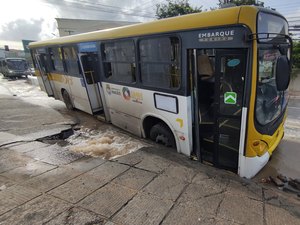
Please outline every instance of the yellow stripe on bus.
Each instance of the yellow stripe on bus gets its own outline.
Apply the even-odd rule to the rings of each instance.
[[[73,85],[73,78],[69,76],[63,74],[51,73],[48,76],[49,80],[62,83],[66,84]]]

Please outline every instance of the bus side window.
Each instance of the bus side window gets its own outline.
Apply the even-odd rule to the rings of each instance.
[[[63,65],[62,56],[60,48],[49,48],[49,52],[51,63],[51,71],[62,72],[64,72],[64,69]]]
[[[63,49],[64,60],[65,62],[66,72],[71,76],[79,76],[80,72],[80,65],[78,60],[77,53],[74,47],[65,47],[61,48]]]
[[[157,38],[142,39],[139,43],[139,48],[140,56],[139,60],[140,66],[140,70],[142,82],[145,86],[160,87],[160,88],[175,89],[179,88],[181,83],[180,60],[180,48],[179,39],[176,37],[161,37]]]
[[[135,64],[135,48],[133,40],[124,40],[126,41],[110,42],[102,44],[103,58],[104,76],[108,79],[115,81],[126,83],[136,83]]]

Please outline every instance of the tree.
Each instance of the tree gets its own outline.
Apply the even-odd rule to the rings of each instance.
[[[292,72],[291,76],[292,74],[292,79],[293,79],[297,78],[300,74],[300,41],[294,41],[293,45],[292,60]]]
[[[300,69],[300,42],[298,41],[294,41],[293,51],[293,55],[292,59],[293,63],[293,67],[296,68]]]
[[[156,17],[159,19],[171,17],[188,14],[193,13],[201,12],[202,10],[201,11],[202,6],[198,8],[198,7],[193,8],[189,3],[188,0],[167,0],[167,3],[165,4],[157,4],[156,7],[157,7],[156,12]]]
[[[252,0],[219,0],[219,7],[222,7],[223,5],[230,4],[238,6],[243,5],[253,5],[260,6],[264,7],[264,2],[260,1]]]

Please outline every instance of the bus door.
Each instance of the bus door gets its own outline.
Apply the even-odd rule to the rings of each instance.
[[[200,50],[194,50],[196,57],[196,68],[195,72],[196,76],[194,80],[197,81],[196,89],[197,99],[197,116],[199,121],[197,121],[199,131],[198,132],[199,138],[198,142],[200,146],[198,154],[202,161],[211,162],[214,166],[228,169],[237,172],[238,168],[239,151],[242,109],[244,87],[244,83],[246,72],[246,51],[242,49],[222,50],[224,49],[215,49],[206,53]]]
[[[36,54],[35,56],[38,68],[40,72],[41,79],[43,83],[45,90],[45,91],[48,95],[50,97],[54,96],[54,94],[48,74],[47,62],[47,58],[46,54]]]
[[[91,107],[93,114],[100,114],[104,113],[103,108],[102,100],[100,95],[100,91],[98,85],[100,76],[99,73],[99,60],[98,53],[96,52],[87,52],[85,53],[79,53],[78,56],[84,81],[86,88]]]

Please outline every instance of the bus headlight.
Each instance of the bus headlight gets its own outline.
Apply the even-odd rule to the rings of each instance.
[[[268,148],[268,147],[267,143],[261,140],[255,140],[254,142],[253,140],[252,146],[253,150],[257,153],[258,156],[261,156],[267,152]]]

